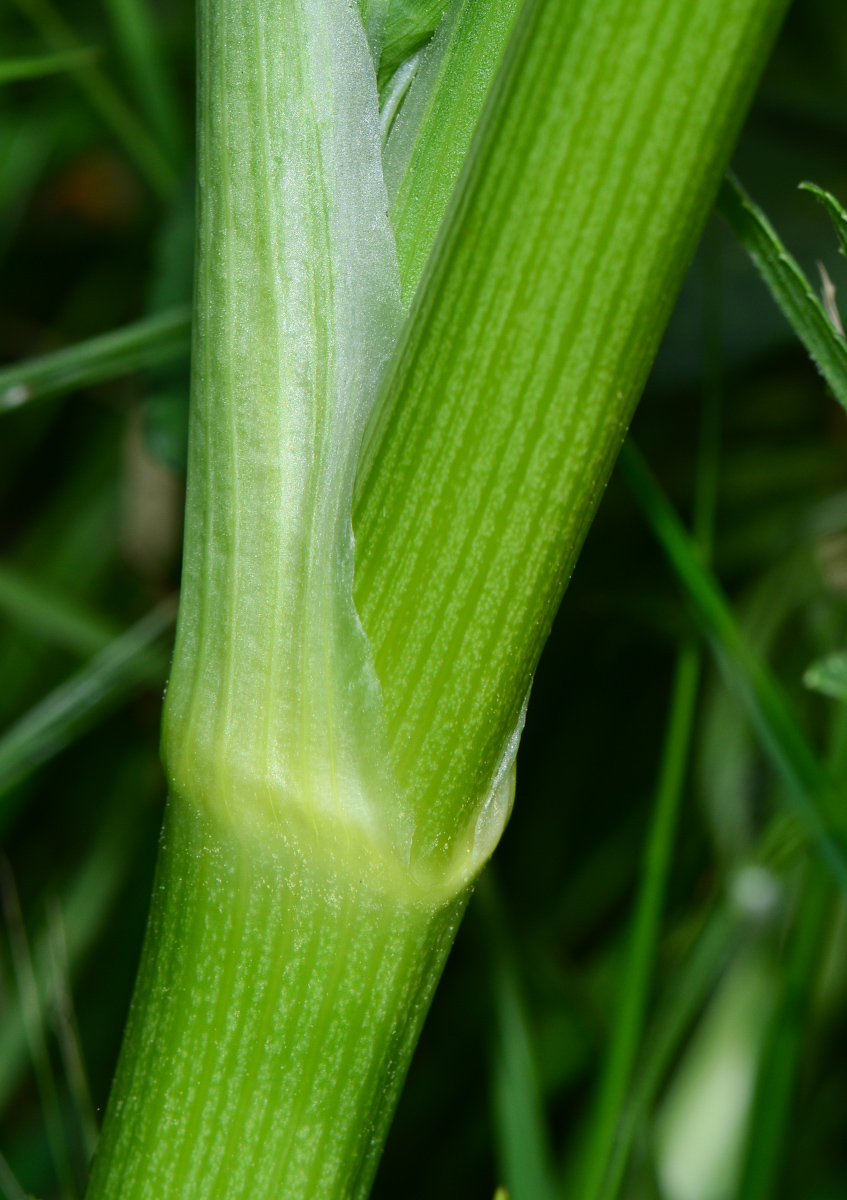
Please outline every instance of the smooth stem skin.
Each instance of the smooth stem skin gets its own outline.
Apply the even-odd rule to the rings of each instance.
[[[580,1200],[594,1200],[601,1195],[621,1114],[640,1043],[651,986],[680,805],[684,786],[700,676],[701,656],[697,646],[689,645],[678,654],[669,721],[655,804],[645,850],[641,884],[620,991],[620,1003],[594,1109],[579,1192]]]
[[[366,1194],[400,1082],[468,890],[500,834],[511,800],[510,773],[532,670],[654,352],[784,4],[774,0],[533,0],[523,11],[461,184],[397,353],[403,278],[380,161],[376,81],[364,28],[346,0],[204,0],[199,9],[199,245],[183,594],[162,738],[171,800],[144,966],[90,1184],[91,1200],[333,1200]],[[356,612],[351,514],[360,440],[381,379],[383,413],[369,425],[357,513]]]

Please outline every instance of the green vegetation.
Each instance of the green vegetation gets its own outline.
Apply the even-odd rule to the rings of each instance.
[[[837,298],[845,281],[847,22],[835,0],[810,0],[790,13],[649,379],[648,373],[784,6],[764,0],[548,0],[530,5],[376,3],[301,7],[235,0],[201,6],[199,15],[198,266],[185,554],[179,563],[188,404],[188,343],[193,251],[192,12],[180,2],[19,0],[0,15],[0,218],[3,543],[0,547],[0,879],[6,935],[0,947],[0,1192],[13,1197],[363,1196],[376,1195],[661,1200],[825,1199],[845,1191],[843,1034],[847,976],[844,659],[847,521],[844,418],[847,366]],[[151,887],[154,907],[110,1107],[87,1182],[137,970]],[[161,696],[178,587],[182,604],[164,719],[164,776],[157,764]],[[588,533],[644,381],[633,437]],[[432,995],[436,995],[392,1126],[393,1113]],[[166,776],[170,795],[153,886]],[[494,861],[470,892],[509,819]]]

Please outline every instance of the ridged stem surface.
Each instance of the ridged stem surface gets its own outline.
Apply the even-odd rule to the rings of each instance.
[[[403,900],[358,876],[341,847],[334,862],[306,824],[274,847],[238,839],[230,827],[175,799],[170,804],[163,836],[150,927],[110,1109],[94,1165],[88,1196],[132,1200],[258,1200],[273,1197],[365,1197],[420,1027],[464,906],[463,897],[446,906]]]

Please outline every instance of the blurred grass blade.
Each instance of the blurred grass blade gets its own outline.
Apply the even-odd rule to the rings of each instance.
[[[806,1021],[810,997],[817,979],[816,969],[822,952],[832,897],[831,882],[820,863],[812,861],[808,865],[798,912],[789,940],[788,957],[781,991],[758,1078],[745,1168],[738,1200],[771,1200],[776,1194],[786,1146],[790,1139],[789,1122],[800,1056],[806,1033]]]
[[[30,1200],[18,1182],[7,1161],[4,1156],[0,1153],[0,1191],[7,1200]]]
[[[118,773],[106,815],[94,844],[61,895],[60,900],[66,939],[68,968],[71,979],[76,974],[99,937],[113,909],[119,890],[127,875],[138,836],[140,818],[151,797],[152,788],[160,786],[160,773],[154,760],[147,753],[131,755]],[[0,1021],[0,1112],[5,1110],[21,1083],[26,1066],[27,1046],[21,1007],[13,1002],[6,1008]],[[42,1011],[50,1009],[54,1003],[54,981],[48,968],[49,952],[48,934],[44,933],[35,942],[34,959],[43,1002]]]
[[[496,1130],[496,1147],[501,1173],[511,1200],[558,1200],[560,1190],[556,1181],[543,1104],[533,1054],[532,1041],[513,952],[506,931],[490,868],[477,887],[475,902],[484,919],[489,946],[492,991],[496,1025],[492,1066],[492,1095]]]
[[[60,396],[74,390],[119,377],[140,368],[172,361],[189,355],[190,313],[187,308],[178,307],[63,349],[19,363],[0,371],[0,414],[30,402]]]
[[[657,1010],[618,1129],[601,1194],[603,1200],[616,1200],[623,1182],[636,1135],[651,1110],[664,1080],[686,1036],[731,957],[739,936],[738,922],[723,905],[710,916],[687,957],[675,973],[670,991]]]
[[[833,223],[839,242],[841,253],[847,257],[847,212],[834,195],[810,182],[805,182],[800,185],[801,189],[809,192],[816,197],[828,213]]]
[[[8,859],[3,854],[0,858],[0,893],[12,954],[12,958],[27,1042],[35,1073],[51,1155],[60,1187],[66,1200],[73,1200],[77,1195],[55,1080],[47,1046],[40,996],[37,986],[14,878]]]
[[[85,65],[73,69],[74,78],[91,105],[143,174],[154,191],[163,199],[168,199],[177,183],[176,173],[158,145],[135,115],[107,76],[96,65]],[[39,31],[47,44],[58,53],[80,50],[80,43],[64,16],[49,0],[13,0],[19,9]]]
[[[658,782],[641,870],[641,876],[614,1024],[586,1140],[582,1193],[584,1200],[596,1200],[601,1195],[640,1045],[652,986],[679,815],[687,773],[701,671],[700,647],[687,643],[678,654]],[[721,263],[719,242],[707,237],[705,295],[703,400],[695,482],[694,537],[707,562],[711,555],[717,500],[720,460],[722,390]]]
[[[14,808],[13,789],[39,766],[57,754],[142,684],[159,684],[165,680],[168,659],[158,642],[174,621],[175,605],[171,600],[159,605],[36,705],[0,737],[0,829],[8,823]]]
[[[0,610],[10,621],[28,630],[49,643],[78,655],[86,657],[103,649],[119,632],[112,623],[62,595],[53,587],[43,585],[10,565],[0,562]]]
[[[817,850],[825,860],[840,888],[847,893],[847,853],[832,829],[832,815],[839,809],[839,799],[827,771],[823,768],[793,716],[780,684],[743,636],[721,588],[705,565],[697,548],[635,446],[627,440],[618,459],[625,478],[692,603],[729,682],[738,691],[762,745]]]
[[[95,47],[81,47],[80,49],[49,55],[35,57],[0,59],[0,84],[39,78],[90,65],[98,55]]]
[[[73,1005],[66,937],[61,907],[55,899],[50,898],[47,909],[47,939],[49,950],[54,1022],[68,1087],[76,1117],[86,1162],[90,1162],[96,1149],[99,1130],[95,1111],[91,1096]]]
[[[650,830],[648,836],[632,933],[620,988],[617,1013],[591,1121],[579,1195],[585,1200],[596,1200],[600,1196],[616,1136],[620,1116],[639,1049],[652,980],[680,806],[684,787],[700,676],[700,654],[695,646],[686,646],[678,655],[668,726]]]
[[[155,26],[152,15],[145,0],[106,0],[116,37],[131,77],[135,92],[149,125],[173,162],[177,163],[182,159],[181,132],[181,117],[175,93],[160,51],[161,37]]]
[[[810,664],[803,676],[803,683],[810,689],[847,703],[847,652],[837,652]]]
[[[835,329],[821,302],[802,270],[785,248],[765,215],[754,203],[734,178],[727,176],[718,195],[717,208],[749,254],[781,310],[812,358],[837,399],[847,409],[847,342]]]
[[[40,177],[55,142],[58,122],[54,114],[37,111],[0,128],[0,261],[4,257],[13,239],[29,198]]]

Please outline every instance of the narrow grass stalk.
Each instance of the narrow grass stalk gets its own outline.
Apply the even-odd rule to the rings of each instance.
[[[596,1200],[602,1194],[621,1115],[639,1049],[653,974],[680,805],[684,787],[700,674],[700,651],[690,644],[678,656],[667,731],[654,810],[646,844],[640,889],[620,989],[620,1000],[591,1122],[579,1194],[583,1200]]]
[[[668,722],[652,818],[647,840],[635,913],[612,1034],[591,1119],[584,1161],[581,1193],[585,1200],[595,1200],[602,1195],[641,1039],[653,977],[679,811],[684,791],[702,662],[700,647],[690,642],[678,651]],[[720,311],[720,260],[718,247],[708,246],[705,304],[703,400],[695,486],[693,522],[695,539],[706,562],[711,557],[719,475],[722,385],[721,370],[722,359]]]
[[[84,658],[101,650],[117,635],[118,630],[111,622],[88,610],[82,605],[61,595],[56,589],[38,582],[9,564],[0,562],[0,610],[7,619],[52,644]]]
[[[806,1035],[809,999],[815,983],[833,897],[832,882],[822,863],[814,858],[808,863],[792,931],[788,939],[787,956],[777,1007],[765,1046],[758,1078],[748,1141],[748,1150],[738,1200],[771,1200],[777,1193],[800,1057]]]
[[[0,59],[0,85],[17,81],[41,78],[91,64],[98,55],[95,47],[81,47],[80,49],[56,54],[31,57]]]
[[[47,921],[47,939],[49,950],[51,989],[53,998],[53,1023],[62,1058],[65,1076],[75,1115],[86,1163],[90,1162],[95,1150],[99,1131],[95,1110],[91,1096],[73,1004],[66,936],[61,906],[54,898],[48,902]]]
[[[708,996],[730,960],[739,940],[738,922],[724,904],[710,914],[694,946],[679,970],[668,995],[659,1006],[649,1031],[630,1092],[622,1112],[616,1138],[611,1149],[601,1196],[603,1200],[616,1200],[621,1190],[638,1130],[648,1118],[667,1073]]]
[[[66,939],[68,979],[75,978],[104,928],[127,875],[138,838],[141,819],[150,803],[152,790],[158,783],[158,772],[147,756],[134,756],[119,772],[107,801],[107,815],[100,833],[74,875],[62,888],[58,897]],[[11,997],[0,1026],[0,1113],[5,1111],[25,1077],[27,1061],[27,1035],[22,1008],[17,997]],[[39,1012],[42,1019],[56,1002],[55,979],[43,967],[50,957],[47,933],[34,938],[33,959],[41,1002]]]
[[[63,1200],[74,1200],[78,1193],[72,1168],[56,1083],[45,1035],[46,1028],[15,882],[8,860],[3,855],[0,859],[0,894],[10,942],[15,975],[28,1046],[34,1069],[45,1121],[49,1148]]]
[[[0,414],[18,409],[24,404],[56,397],[78,389],[119,377],[141,368],[167,363],[187,356],[190,342],[190,313],[179,307],[148,317],[121,328],[60,350],[18,363],[0,371]]]
[[[620,464],[628,483],[694,607],[730,685],[738,691],[761,742],[811,840],[840,888],[847,891],[847,854],[833,820],[839,804],[835,785],[795,720],[781,686],[768,667],[748,645],[716,580],[704,563],[699,552],[635,446],[629,441],[621,453]]]
[[[488,945],[494,1017],[494,1048],[492,1056],[492,1102],[496,1135],[495,1141],[501,1177],[512,1200],[560,1200],[561,1186],[556,1174],[533,1047],[531,1028],[522,992],[515,954],[491,868],[482,877],[474,898],[475,909],[484,922]]]
[[[7,826],[15,812],[19,794],[15,789],[36,769],[58,753],[95,722],[142,685],[160,685],[166,676],[167,658],[159,643],[173,622],[173,605],[166,602],[150,612],[130,629],[112,641],[77,672],[57,687],[14,723],[0,738],[0,828]]]
[[[343,1],[205,0],[199,11],[199,244],[183,595],[162,740],[171,791],[151,920],[133,1010],[90,1184],[90,1199],[169,1200],[363,1197],[367,1193],[410,1054],[472,883],[496,843],[512,805],[514,761],[531,674],[716,187],[783,4],[777,0],[533,0],[521,8],[493,83],[462,97],[482,116],[433,247],[406,255],[392,225],[378,108],[375,28]],[[422,64],[405,103],[459,90],[466,56],[456,42],[437,72]],[[418,139],[438,123],[437,105],[421,104]],[[443,27],[470,40],[475,27],[452,17]],[[430,152],[405,169],[424,179]],[[401,110],[384,151],[404,128]]]

